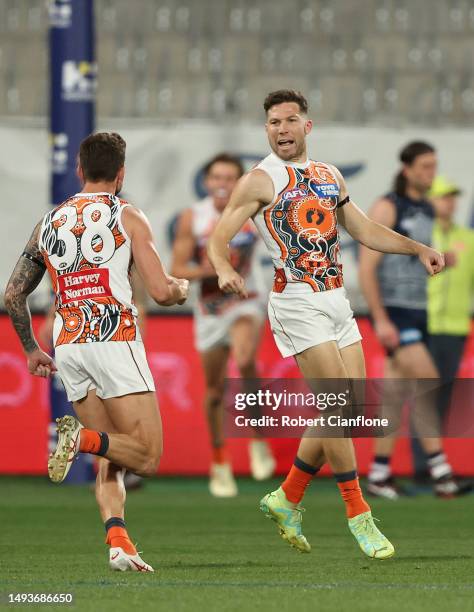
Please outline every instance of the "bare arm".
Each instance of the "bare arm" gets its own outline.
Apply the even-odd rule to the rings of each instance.
[[[190,280],[195,280],[210,277],[216,277],[215,271],[209,263],[208,266],[192,264],[192,261],[196,247],[196,241],[192,231],[192,223],[193,211],[189,209],[183,212],[179,218],[176,237],[173,246],[171,273],[176,276]]]
[[[17,334],[27,355],[28,367],[31,373],[40,376],[48,376],[56,368],[51,358],[40,349],[33,332],[31,322],[31,315],[27,300],[28,296],[35,290],[43,277],[46,269],[43,257],[39,248],[39,234],[41,227],[41,221],[35,227],[22,255],[19,259],[8,282],[5,292],[5,306]]]
[[[351,201],[338,209],[338,221],[348,232],[353,238],[368,248],[384,253],[392,253],[418,256],[430,275],[440,272],[444,266],[444,261],[442,255],[430,247],[403,236],[384,225],[370,218]],[[341,191],[340,200],[344,199],[347,195],[347,190],[344,179],[338,170],[334,168],[339,181]],[[388,205],[394,206],[388,200],[384,199],[379,201],[386,209]]]
[[[31,316],[27,301],[27,298],[39,284],[45,272],[44,260],[38,245],[38,239],[41,223],[38,223],[23,251],[35,259],[30,259],[22,255],[19,259],[8,282],[5,293],[5,306],[24,349],[27,354],[37,349],[38,345],[34,336],[31,324]]]
[[[261,170],[254,170],[241,178],[237,184],[227,205],[209,241],[207,249],[209,257],[216,270],[219,280],[219,287],[226,292],[234,292],[243,297],[247,296],[244,281],[231,265],[228,245],[246,221],[258,212],[262,206],[269,203],[273,197],[273,185],[269,176]]]
[[[370,212],[370,218],[366,215],[351,201],[337,210],[338,220],[354,239],[361,243],[359,258],[359,281],[370,312],[376,324],[380,321],[388,321],[388,317],[381,297],[377,271],[383,257],[383,250],[375,250],[371,243],[370,228],[374,228],[375,233],[381,227],[390,231],[396,221],[396,212],[394,204],[388,199],[379,199],[372,208]],[[333,167],[340,186],[340,202],[348,196],[347,187],[344,179],[338,169]],[[394,334],[394,330],[390,330],[391,332],[388,344],[394,346],[398,341]]]
[[[135,265],[133,265],[131,272],[131,282],[133,299],[138,312],[137,322],[142,338],[145,338],[146,328],[147,306],[147,293],[143,282],[138,273]]]
[[[338,220],[353,238],[363,245],[380,253],[391,253],[420,256],[428,247],[396,232],[376,220],[373,208],[371,212],[371,217],[369,217],[358,207],[351,201],[338,211]],[[393,204],[387,200],[383,199],[378,202],[375,206],[382,206],[388,209],[390,206],[393,210]],[[384,215],[391,216],[388,212]]]
[[[187,297],[188,281],[181,279],[176,279],[166,273],[154,244],[152,230],[146,217],[139,209],[132,207],[128,207],[123,211],[122,220],[124,228],[131,240],[134,263],[148,293],[159,305],[166,306],[184,303]]]
[[[393,253],[419,256],[424,250],[430,248],[391,230],[395,222],[395,213],[393,203],[386,199],[380,199],[371,211],[371,217],[367,216],[352,200],[337,210],[338,221],[356,241],[369,248],[384,253]],[[348,196],[346,184],[339,170],[333,167],[340,185],[340,201]],[[382,212],[378,215],[374,215],[374,210],[379,207]],[[382,220],[377,221],[377,217]]]
[[[361,243],[359,276],[361,287],[374,320],[375,330],[381,343],[388,348],[395,348],[399,342],[398,330],[391,322],[388,316],[382,300],[377,274],[377,270],[382,258],[382,253],[394,253],[419,256],[418,257],[430,275],[437,273],[444,268],[444,260],[442,255],[429,247],[401,235],[391,229],[394,225],[396,220],[396,211],[393,203],[386,199],[380,199],[373,207],[370,213],[370,217],[366,215],[351,201],[338,210],[338,220],[354,239]],[[341,188],[341,200],[347,196],[347,189],[342,175],[335,169]]]

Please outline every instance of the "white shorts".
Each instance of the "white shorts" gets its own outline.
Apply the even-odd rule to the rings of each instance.
[[[343,348],[362,339],[344,288],[335,289],[321,292],[290,293],[288,294],[271,292],[268,305],[269,318],[275,341],[282,356],[287,357],[297,354],[311,347],[330,341],[336,341],[339,348]]]
[[[262,323],[264,316],[264,307],[262,303],[259,299],[248,299],[231,307],[226,311],[218,315],[208,315],[196,310],[194,317],[194,332],[196,349],[200,352],[204,352],[218,346],[222,345],[226,346],[230,345],[230,338],[229,333],[232,326],[239,318],[246,316],[251,316],[256,318]]]
[[[58,346],[55,351],[55,359],[59,374],[64,385],[69,401],[76,401],[86,396],[89,390],[96,389],[97,396],[102,399],[106,399],[143,391],[155,391],[155,385],[147,361],[144,346],[141,341],[110,341],[85,344],[67,344]]]

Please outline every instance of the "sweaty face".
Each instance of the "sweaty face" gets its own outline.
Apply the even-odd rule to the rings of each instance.
[[[416,157],[412,164],[404,167],[404,172],[408,182],[407,184],[421,193],[426,192],[430,187],[436,175],[437,169],[437,158],[435,153],[426,153]]]
[[[302,112],[298,104],[294,102],[286,102],[271,107],[267,113],[267,121],[265,125],[270,146],[276,155],[285,161],[305,161],[306,157],[306,144],[305,139],[307,135],[311,131],[312,123]]]
[[[231,194],[240,176],[240,172],[238,168],[235,164],[226,162],[216,162],[211,167],[208,174],[205,179],[204,184],[209,195],[214,201],[215,206],[220,210],[224,208],[228,202]]]

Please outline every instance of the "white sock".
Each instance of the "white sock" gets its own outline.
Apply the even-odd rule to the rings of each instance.
[[[391,468],[389,463],[378,463],[377,461],[373,461],[371,465],[368,477],[369,481],[374,482],[384,481],[391,476]]]
[[[427,459],[427,463],[429,468],[431,477],[435,480],[438,480],[443,477],[452,475],[452,468],[446,460],[446,456],[441,451],[438,454],[432,457]]]

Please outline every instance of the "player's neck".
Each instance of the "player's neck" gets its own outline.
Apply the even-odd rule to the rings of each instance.
[[[408,186],[406,189],[406,194],[409,198],[413,200],[418,201],[425,199],[426,195],[426,191],[420,191],[417,189],[413,187]]]
[[[212,198],[212,202],[214,209],[218,212],[216,213],[222,214],[223,211],[228,202],[228,200],[223,202],[224,201],[216,200],[216,198]]]
[[[293,164],[298,166],[303,165],[305,165],[308,161],[308,157],[306,153],[306,152],[302,154],[293,158],[285,160],[277,156],[282,161],[286,164]]]
[[[115,182],[86,182],[83,186],[81,193],[109,193],[115,196],[117,186]]]

